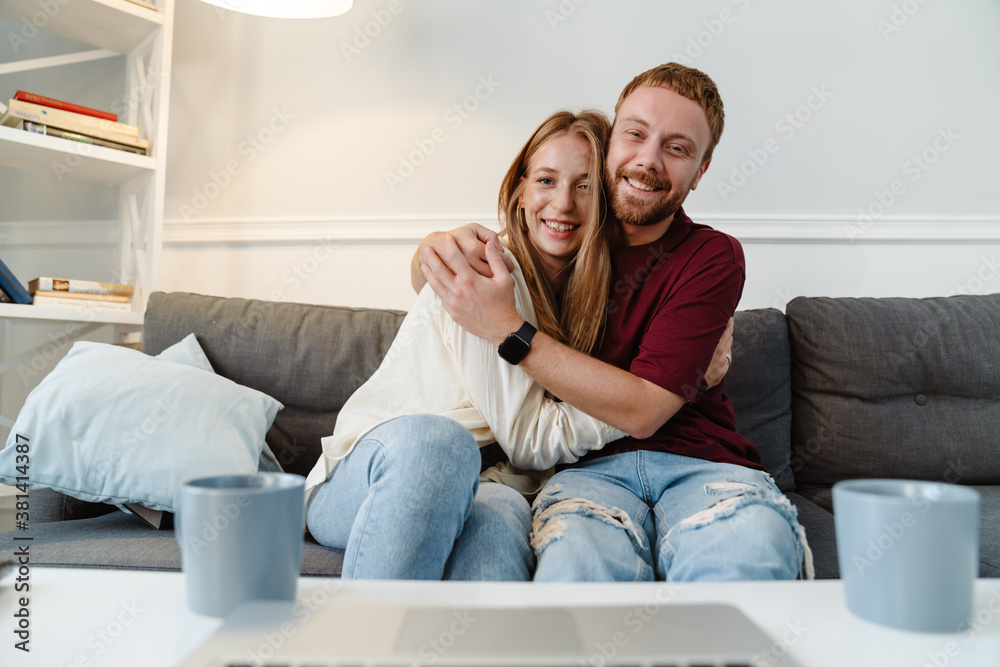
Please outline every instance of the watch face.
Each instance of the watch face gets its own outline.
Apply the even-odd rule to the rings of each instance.
[[[498,349],[499,354],[504,360],[516,366],[528,353],[530,349],[530,344],[515,334],[510,334],[501,344]]]

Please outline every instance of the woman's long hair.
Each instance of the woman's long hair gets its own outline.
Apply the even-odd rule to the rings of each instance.
[[[578,114],[562,111],[554,114],[541,124],[517,155],[502,182],[499,195],[499,217],[508,247],[522,268],[539,323],[540,330],[574,349],[589,354],[594,351],[600,339],[611,279],[611,251],[618,241],[617,227],[607,219],[604,187],[605,155],[611,125],[603,113],[593,110],[585,110]],[[564,270],[571,272],[560,297],[554,293],[535,250],[529,239],[525,214],[519,203],[532,157],[547,140],[572,133],[584,139],[590,147],[590,212],[584,223],[584,236],[579,251]]]

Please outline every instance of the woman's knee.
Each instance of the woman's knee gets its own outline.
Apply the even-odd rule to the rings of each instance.
[[[397,418],[378,426],[365,436],[363,440],[375,440],[382,444],[382,456],[385,461],[401,466],[408,474],[418,476],[425,475],[433,479],[444,479],[470,481],[477,480],[481,462],[477,444],[469,432],[455,421],[438,415],[421,414]]]
[[[496,482],[486,482],[480,485],[471,510],[461,534],[455,543],[446,573],[447,579],[525,581],[530,579],[534,564],[534,556],[528,544],[528,535],[530,528],[530,509],[526,500],[517,491]]]
[[[505,485],[493,482],[480,483],[476,496],[470,520],[478,521],[514,536],[520,536],[526,544],[531,527],[531,511],[530,506],[521,493]]]

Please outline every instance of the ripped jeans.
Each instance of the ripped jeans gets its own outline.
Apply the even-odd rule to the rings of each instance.
[[[536,581],[703,581],[795,579],[800,573],[812,577],[811,554],[795,509],[765,473],[737,465],[713,462],[657,451],[636,451],[600,457],[563,470],[553,476],[534,502],[532,544],[537,556]]]

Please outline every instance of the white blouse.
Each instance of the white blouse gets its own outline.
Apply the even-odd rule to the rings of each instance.
[[[347,401],[340,412],[333,434],[322,439],[323,454],[306,479],[307,494],[330,477],[339,461],[349,454],[360,439],[378,425],[396,417],[414,414],[435,414],[454,419],[471,433],[481,447],[497,441],[513,465],[492,468],[482,476],[509,485],[526,494],[537,492],[549,475],[537,472],[550,470],[557,463],[573,463],[585,454],[627,434],[567,404],[546,397],[545,390],[522,369],[501,359],[492,343],[467,332],[452,320],[431,288],[425,285],[405,319],[379,368]],[[526,320],[537,327],[537,320],[522,272],[519,267],[513,272],[516,308]]]

